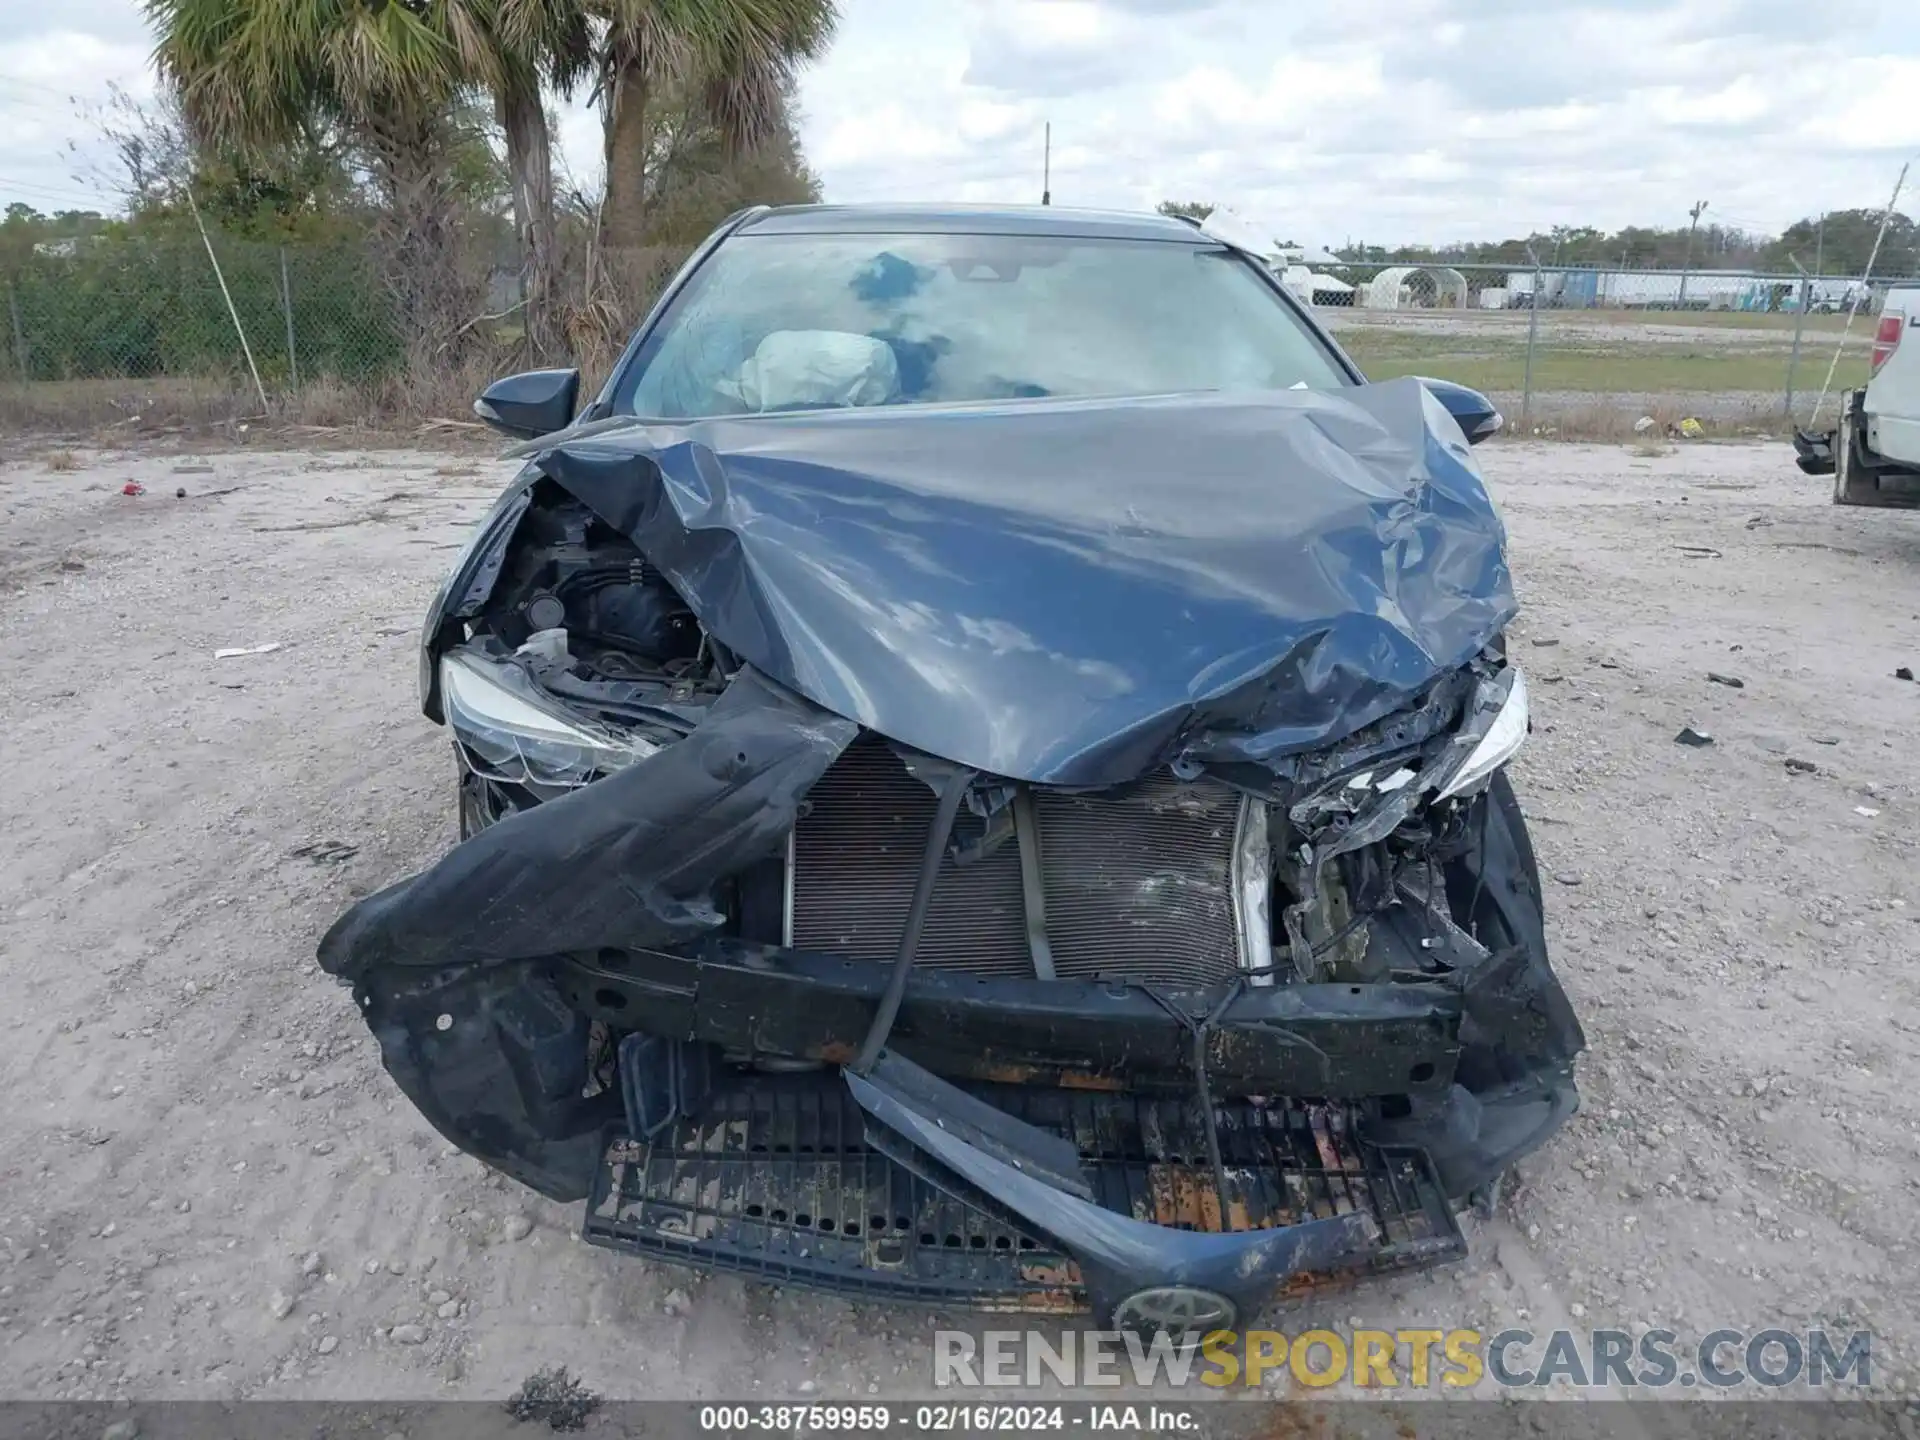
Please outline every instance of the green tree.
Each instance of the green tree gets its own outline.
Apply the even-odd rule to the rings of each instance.
[[[339,146],[325,139],[246,149],[195,139],[173,92],[164,88],[152,98],[137,99],[117,85],[109,85],[109,99],[83,111],[103,145],[68,144],[68,154],[79,176],[121,196],[130,226],[149,233],[189,219],[195,205],[210,224],[233,238],[266,242],[365,239],[366,227],[364,190]]]
[[[1770,269],[1791,270],[1791,255],[1810,271],[1817,265],[1827,275],[1854,276],[1864,275],[1882,224],[1881,210],[1852,209],[1806,218],[1792,224],[1764,250]],[[1877,275],[1920,275],[1920,224],[1897,210],[1887,220],[1886,232],[1874,264]]]
[[[775,118],[769,136],[751,152],[731,154],[699,95],[684,85],[669,85],[659,97],[645,176],[648,243],[682,251],[698,243],[725,216],[752,204],[805,204],[820,199],[819,183],[805,165],[786,105]]]
[[[271,153],[276,147],[336,140],[351,149],[372,178],[380,203],[375,215],[385,260],[382,269],[401,330],[416,361],[441,356],[463,334],[476,298],[470,269],[452,263],[461,241],[457,219],[476,134],[472,114],[458,103],[463,88],[500,65],[483,14],[460,3],[389,3],[385,0],[146,0],[148,17],[158,35],[155,63],[177,94],[192,131],[202,140],[250,154]]]
[[[1182,201],[1164,200],[1156,206],[1158,213],[1168,217],[1189,219],[1203,224],[1217,207],[1214,203],[1198,201]]]
[[[472,79],[491,93],[505,151],[513,220],[521,263],[527,349],[535,362],[557,359],[564,351],[558,314],[559,225],[552,147],[552,123],[543,98],[547,89],[570,94],[591,74],[596,50],[589,13],[578,0],[452,0],[465,7],[470,22],[483,38],[473,49]]]
[[[836,0],[583,0],[603,24],[598,57],[598,88],[604,128],[606,175],[601,227],[607,247],[638,250],[648,241],[648,166],[658,147],[654,129],[666,92],[692,99],[724,154],[737,155],[757,150],[779,134],[788,114],[788,98],[797,66],[825,50],[837,19]]]

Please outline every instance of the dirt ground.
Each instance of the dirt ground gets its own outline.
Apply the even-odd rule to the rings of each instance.
[[[509,473],[498,461],[422,452],[201,454],[79,453],[74,469],[17,457],[0,470],[0,1090],[0,1396],[388,1399],[503,1395],[535,1367],[562,1362],[612,1397],[925,1395],[936,1316],[807,1296],[625,1260],[577,1241],[575,1211],[538,1202],[447,1147],[396,1092],[346,994],[312,963],[315,939],[350,900],[428,862],[454,842],[451,759],[415,706],[417,622],[463,535]],[[1893,673],[1920,664],[1920,514],[1835,509],[1780,445],[1698,446],[1665,453],[1502,442],[1483,457],[1508,521],[1524,613],[1514,643],[1534,682],[1537,729],[1516,770],[1546,872],[1555,958],[1589,1033],[1580,1117],[1524,1170],[1493,1220],[1467,1219],[1473,1257],[1454,1269],[1295,1304],[1273,1324],[1669,1326],[1691,1339],[1717,1327],[1870,1327],[1878,1383],[1909,1394],[1920,1374],[1920,749],[1920,688]],[[1712,733],[1708,749],[1674,743],[1685,724]]]

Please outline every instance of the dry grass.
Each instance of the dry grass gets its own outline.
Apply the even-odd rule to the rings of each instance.
[[[360,384],[325,375],[308,380],[296,391],[272,397],[264,414],[249,380],[212,377],[56,381],[0,386],[0,432],[47,441],[119,444],[136,439],[216,437],[230,440],[242,434],[251,442],[283,436],[310,444],[332,435],[391,439],[429,424],[442,441],[479,428],[471,413],[472,401],[489,382],[514,368],[512,357],[488,353],[417,376],[395,376]]]
[[[161,378],[46,381],[0,386],[0,429],[9,433],[79,438],[110,432],[115,434],[175,426],[203,426],[228,423],[259,412],[258,398],[244,387],[222,378]]]
[[[275,417],[284,424],[332,429],[364,425],[368,419],[371,407],[370,398],[362,387],[353,386],[332,377],[321,377],[281,400]]]
[[[0,385],[0,431],[55,444],[121,444],[169,438],[194,443],[394,444],[429,436],[435,443],[494,450],[503,442],[472,419],[471,402],[489,383],[521,363],[505,348],[488,346],[453,366],[426,366],[418,373],[356,384],[329,376],[315,376],[294,392],[274,397],[266,415],[245,378],[102,380]],[[1401,367],[1482,385],[1507,416],[1509,437],[1622,443],[1671,438],[1680,420],[1697,415],[1709,439],[1786,435],[1778,404],[1759,391],[1682,389],[1656,401],[1646,392],[1661,393],[1645,369],[1629,369],[1596,386],[1590,373],[1567,377],[1590,383],[1552,386],[1537,374],[1532,410],[1523,426],[1517,375],[1468,373],[1433,356]],[[582,393],[591,394],[607,360],[589,366]],[[1633,429],[1644,414],[1656,420],[1652,433]],[[1640,393],[1609,392],[1631,378]],[[1415,337],[1416,348],[1433,345],[1438,337]]]
[[[1678,439],[1680,422],[1691,417],[1698,420],[1704,440],[1783,438],[1789,431],[1777,405],[1739,407],[1700,415],[1682,405],[1660,404],[1649,407],[1592,396],[1544,401],[1538,398],[1524,427],[1521,423],[1519,395],[1493,396],[1508,418],[1501,438],[1632,445],[1658,445],[1664,454],[1664,442]],[[1644,431],[1635,428],[1643,416],[1654,419],[1654,427]]]
[[[455,444],[484,433],[472,416],[472,401],[493,380],[538,362],[528,359],[525,335],[516,324],[481,327],[470,321],[458,327],[449,343],[461,359],[447,364],[447,348],[415,359],[402,373],[361,380],[311,374],[297,390],[283,391],[271,381],[266,405],[245,369],[208,376],[115,378],[0,383],[0,433],[36,438],[40,443],[120,444],[161,440],[272,443],[281,437],[302,444],[391,443],[412,433]],[[655,246],[628,254],[570,255],[560,273],[571,278],[554,297],[554,319],[585,378],[583,393],[591,395],[654,297],[688,254],[684,246]],[[499,438],[486,433],[486,443],[497,448]]]

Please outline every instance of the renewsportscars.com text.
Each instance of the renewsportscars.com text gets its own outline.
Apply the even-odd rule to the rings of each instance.
[[[1504,1388],[1761,1388],[1866,1389],[1872,1385],[1872,1334],[1865,1332],[1718,1329],[1685,1346],[1672,1330],[1650,1329],[1637,1337],[1625,1330],[1597,1329],[1590,1332],[1416,1328],[1312,1330],[1290,1336],[1280,1331],[1212,1332],[1197,1345],[1179,1346],[1165,1333],[1147,1339],[1133,1332],[936,1331],[932,1383],[937,1387],[1014,1387],[1054,1383],[1091,1386],[1256,1386],[1288,1383],[1316,1389],[1340,1384],[1385,1389],[1469,1388],[1487,1381]]]

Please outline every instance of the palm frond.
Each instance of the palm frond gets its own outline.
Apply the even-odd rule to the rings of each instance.
[[[464,0],[441,0],[428,13],[437,18],[440,29],[451,46],[455,63],[462,76],[491,90],[504,86],[507,69],[518,57],[506,44],[499,28],[497,7],[488,0],[476,5]]]
[[[800,63],[821,53],[830,39],[838,15],[832,0],[726,0],[733,19],[716,40],[702,46],[696,75],[710,118],[730,151],[756,150],[775,133],[785,114],[785,101]]]

